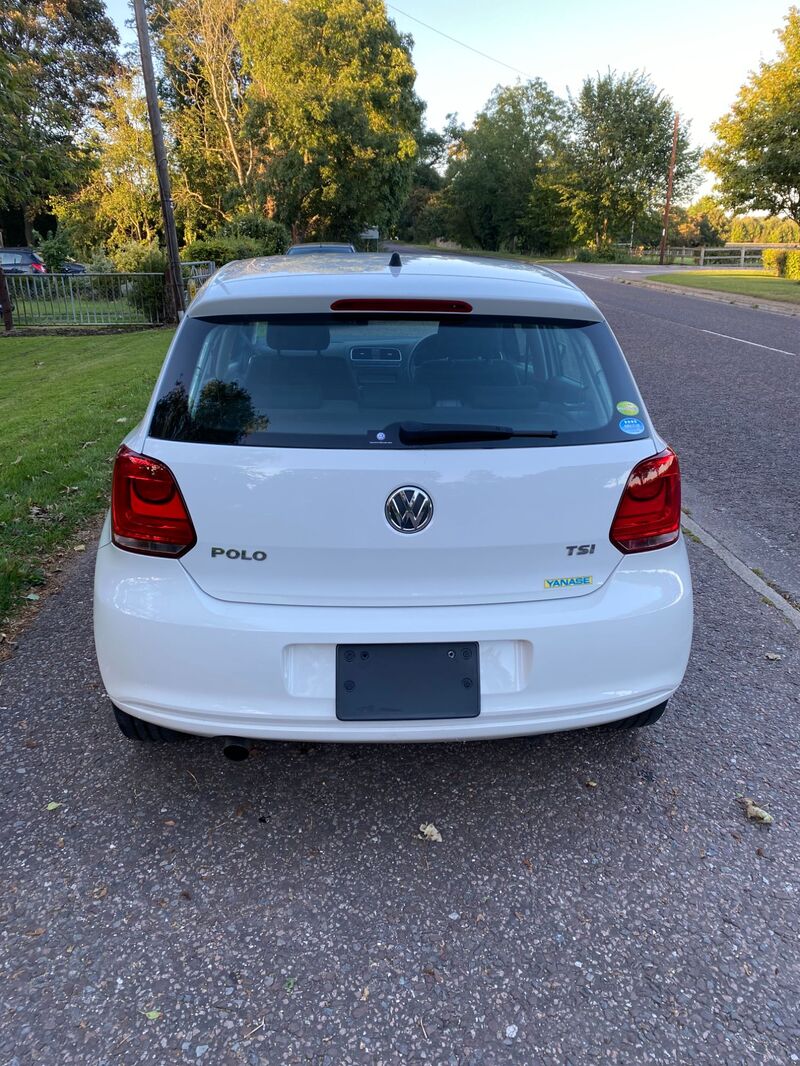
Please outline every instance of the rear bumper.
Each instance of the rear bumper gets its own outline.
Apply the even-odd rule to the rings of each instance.
[[[692,635],[692,594],[685,546],[681,541],[665,550],[624,558],[608,582],[590,595],[549,602],[447,607],[363,608],[268,606],[224,602],[205,595],[176,560],[135,556],[105,542],[98,551],[95,587],[95,640],[102,677],[112,702],[141,719],[188,733],[270,739],[352,742],[405,742],[483,739],[566,730],[599,724],[634,715],[667,699],[680,684],[687,664]],[[481,643],[481,712],[478,718],[403,722],[340,722],[335,715],[335,647],[337,643],[395,643],[451,640]]]

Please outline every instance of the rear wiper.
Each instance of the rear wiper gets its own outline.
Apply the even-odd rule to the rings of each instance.
[[[398,425],[398,438],[402,444],[461,443],[512,439],[513,438],[555,438],[558,434],[558,430],[517,430],[509,427],[480,424],[446,425],[406,422]]]

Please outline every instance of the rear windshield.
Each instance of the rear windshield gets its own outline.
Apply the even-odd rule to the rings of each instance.
[[[638,394],[626,364],[606,324],[528,318],[331,315],[186,319],[178,334],[161,385],[150,430],[152,436],[168,440],[269,447],[353,448],[468,447],[471,430],[508,431],[509,436],[480,440],[481,447],[538,447],[625,441],[649,435]],[[418,427],[414,443],[409,443],[408,427]]]

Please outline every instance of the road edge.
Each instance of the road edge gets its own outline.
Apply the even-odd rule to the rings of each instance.
[[[700,289],[694,289],[688,290],[678,285],[662,282],[633,279],[616,275],[613,280],[626,285],[652,289],[673,294],[720,302],[730,305],[740,306],[748,309],[781,315],[785,317],[800,317],[800,305],[795,309],[774,301],[761,301],[755,304],[750,297],[744,297],[737,294],[721,293],[716,291]]]
[[[681,517],[681,526],[716,555],[724,564],[746,584],[779,611],[794,628],[800,631],[800,611],[744,563],[705,529],[685,513]]]

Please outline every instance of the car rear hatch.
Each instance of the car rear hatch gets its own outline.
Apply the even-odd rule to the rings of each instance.
[[[184,324],[163,376],[143,452],[167,465],[176,478],[196,532],[196,543],[179,560],[203,591],[221,600],[268,604],[381,606],[479,604],[588,596],[604,584],[622,557],[608,537],[631,468],[656,450],[641,402],[621,353],[605,323],[511,317],[321,316],[191,320]],[[396,528],[397,513],[426,499],[425,513],[410,518],[411,529]]]

